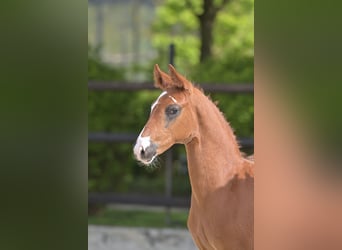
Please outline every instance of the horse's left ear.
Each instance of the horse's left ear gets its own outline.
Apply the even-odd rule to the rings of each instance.
[[[172,87],[172,81],[169,75],[160,70],[160,69],[157,63],[154,68],[154,86],[163,90],[165,90]]]
[[[176,88],[183,89],[190,91],[190,94],[192,91],[193,85],[183,76],[177,72],[175,68],[170,64],[169,65],[169,74],[172,80],[173,84]]]

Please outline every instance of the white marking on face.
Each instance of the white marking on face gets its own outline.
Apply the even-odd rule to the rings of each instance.
[[[139,138],[141,145],[141,147],[144,151],[148,146],[152,145],[151,144],[150,136],[146,136],[148,137],[141,137]]]
[[[144,128],[137,139],[137,141],[134,147],[134,154],[137,159],[144,164],[147,165],[151,164],[153,162],[157,155],[154,155],[151,160],[147,161],[146,160],[141,158],[140,155],[142,150],[146,150],[151,144],[151,141],[150,136],[148,136],[142,137],[141,135],[144,130]]]
[[[155,107],[158,103],[161,97],[165,95],[166,94],[168,93],[165,91],[163,92],[162,92],[155,102],[152,104],[151,109],[151,113]]]
[[[151,141],[150,136],[148,136],[142,137],[141,135],[144,130],[144,128],[137,139],[136,143],[133,150],[136,157],[136,158],[140,160],[140,152],[143,150],[147,150],[145,149],[151,145]]]
[[[170,100],[171,98],[172,100],[175,104],[179,103],[177,101],[173,96],[169,96]]]
[[[140,133],[136,141],[136,143],[133,150],[135,155],[139,160],[140,158],[140,154],[141,150],[146,150],[147,147],[151,145],[151,141],[150,136],[141,136],[143,133],[145,129],[145,126]]]

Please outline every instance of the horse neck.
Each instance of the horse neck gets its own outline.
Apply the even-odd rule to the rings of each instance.
[[[198,93],[198,97],[193,101],[195,115],[198,123],[198,130],[194,137],[190,142],[186,144],[186,148],[190,180],[192,188],[192,192],[197,200],[216,190],[226,185],[234,176],[241,167],[243,160],[236,140],[232,130],[217,107],[205,96],[201,93]]]

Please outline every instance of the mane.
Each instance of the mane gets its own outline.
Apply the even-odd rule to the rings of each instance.
[[[215,106],[217,111],[221,114],[223,120],[228,124],[230,129],[233,130],[233,129],[230,125],[230,124],[226,118],[224,113],[220,110],[218,106],[219,102],[220,101],[215,101],[211,98],[210,94],[207,95],[204,91],[202,87],[200,85],[193,83],[192,84],[195,88],[196,89],[200,91],[204,96],[206,96],[210,103],[211,102]]]
[[[194,84],[192,85],[204,95],[212,106],[214,111],[217,112],[219,118],[222,123],[225,124],[226,130],[229,134],[230,132],[239,150],[240,149],[241,147],[241,146],[236,138],[233,127],[231,126],[229,122],[226,118],[225,114],[218,108],[219,101],[213,101],[209,93],[208,95],[204,92],[203,88],[196,84]],[[239,151],[242,156],[242,154],[240,150]]]
[[[223,112],[221,112],[217,105],[217,103],[213,101],[212,100],[210,96],[205,95],[211,104],[215,106],[214,110],[220,114],[219,116],[227,126],[227,131],[231,132],[233,138],[238,148],[240,155],[245,162],[246,163],[239,173],[238,172],[239,177],[245,178],[245,176],[246,174],[252,177],[254,177],[254,155],[249,155],[249,156],[245,153],[240,151],[241,146],[236,138],[233,127],[231,127],[229,122],[227,120]]]

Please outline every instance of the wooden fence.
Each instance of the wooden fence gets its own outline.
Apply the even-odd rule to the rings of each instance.
[[[187,207],[191,204],[189,198],[172,197],[172,167],[173,153],[171,148],[166,152],[165,165],[165,192],[163,196],[152,196],[130,195],[126,195],[111,193],[88,193],[88,201],[91,205],[93,203],[102,204],[114,203],[135,204],[141,204],[155,206],[165,206],[167,210],[171,207]],[[90,81],[88,84],[88,91],[129,91],[156,90],[151,83],[132,83],[114,82]],[[208,84],[202,83],[204,84],[197,84],[207,93],[225,93],[230,94],[234,93],[243,94],[254,94],[254,88],[253,84],[228,84],[220,83]],[[136,131],[128,134],[118,133],[89,132],[88,137],[89,142],[105,143],[109,142],[116,143],[131,143],[135,141],[138,135]],[[254,148],[254,142],[253,138],[237,138],[241,146],[247,148]]]

